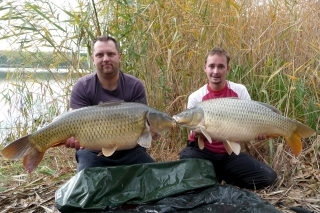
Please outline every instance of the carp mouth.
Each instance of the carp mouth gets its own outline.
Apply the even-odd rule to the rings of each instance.
[[[173,118],[177,124],[178,123],[180,122],[180,117],[179,117],[175,115],[174,114]]]
[[[173,118],[175,122],[175,125],[183,126],[187,126],[190,122],[189,120],[184,118],[177,115],[174,115]]]
[[[204,117],[204,113],[202,108],[195,107],[184,111],[179,114],[175,115],[172,118],[177,122],[175,123],[181,127],[193,128],[203,122]]]

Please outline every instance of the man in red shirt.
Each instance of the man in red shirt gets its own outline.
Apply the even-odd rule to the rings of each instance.
[[[277,179],[277,175],[275,171],[267,165],[259,161],[247,154],[242,152],[238,156],[233,153],[229,155],[224,147],[223,142],[213,140],[211,144],[202,134],[196,134],[192,131],[189,136],[187,147],[184,148],[180,153],[180,159],[191,158],[199,158],[211,161],[219,181],[223,180],[227,183],[235,185],[244,188],[257,189],[269,186]],[[206,74],[209,82],[189,96],[187,107],[189,109],[193,107],[198,103],[205,100],[224,97],[236,97],[249,100],[251,99],[249,93],[244,85],[235,83],[227,80],[227,75],[230,70],[229,61],[230,61],[230,57],[224,49],[216,47],[207,53],[204,66],[204,71]],[[204,149],[200,149],[197,142],[197,137],[202,137],[204,142]],[[256,137],[259,139],[265,139],[265,135],[261,135]]]

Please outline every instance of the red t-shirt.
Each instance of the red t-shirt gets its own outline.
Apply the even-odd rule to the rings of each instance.
[[[225,88],[219,91],[213,91],[209,86],[209,84],[207,84],[191,94],[188,99],[187,109],[188,108],[189,109],[193,107],[198,103],[203,101],[206,100],[217,98],[228,97],[237,97],[241,99],[251,100],[250,96],[245,86],[241,84],[234,83],[229,81],[227,81]],[[215,153],[227,153],[226,149],[224,147],[223,142],[218,141],[216,140],[212,140],[212,143],[208,142],[208,140],[204,138],[204,144],[205,148]],[[191,131],[189,138],[190,141],[196,141],[194,132]]]

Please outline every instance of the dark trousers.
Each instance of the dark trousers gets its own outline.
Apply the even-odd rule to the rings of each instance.
[[[206,149],[201,150],[197,145],[197,143],[193,142],[188,144],[180,153],[180,159],[191,158],[196,158],[205,159],[211,161],[213,165],[218,181],[224,180],[226,183],[235,185],[242,188],[255,189],[260,189],[268,186],[272,184],[277,179],[277,175],[275,171],[267,165],[259,161],[248,154],[241,152],[238,156],[233,153],[231,155],[225,154],[217,154],[210,151]]]
[[[79,150],[77,150],[75,155],[77,163],[78,163],[77,168],[77,172],[87,168],[96,167],[116,166],[123,165],[128,165],[144,163],[149,163],[156,162],[149,155],[146,151],[147,150],[139,145],[132,149],[117,151],[110,156],[106,157],[102,155],[98,156],[99,152],[92,151],[87,149]]]

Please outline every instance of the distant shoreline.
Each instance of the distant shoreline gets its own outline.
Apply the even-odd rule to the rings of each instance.
[[[31,72],[35,73],[44,72],[51,73],[49,72],[60,73],[65,73],[69,72],[69,69],[67,68],[44,68],[22,67],[0,67],[0,72],[13,72],[11,73],[20,72]]]
[[[76,79],[85,74],[93,72],[91,71],[82,69],[77,72],[76,73],[73,69],[61,68],[30,68],[10,67],[6,68],[4,67],[0,67],[0,81],[9,80],[20,79],[24,79],[25,77],[29,79],[50,80],[54,80],[68,77],[69,78],[76,78]]]

